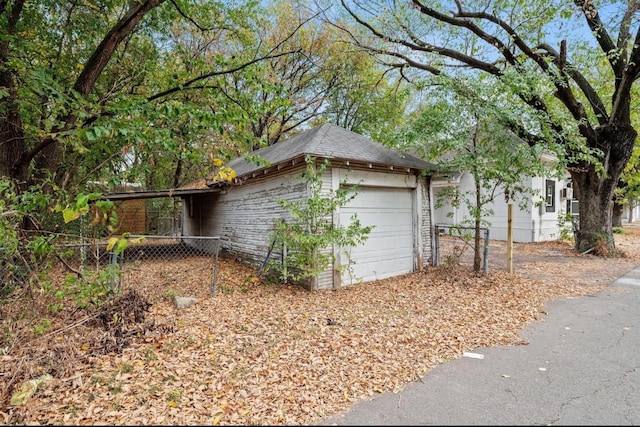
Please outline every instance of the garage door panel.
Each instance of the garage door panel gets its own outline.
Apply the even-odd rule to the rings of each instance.
[[[390,256],[392,251],[399,252],[408,252],[406,247],[411,247],[412,243],[411,235],[399,235],[394,233],[392,234],[370,234],[368,240],[362,246],[352,249],[359,254],[365,254],[369,252],[376,254],[380,257],[386,257]]]
[[[351,258],[350,271],[343,274],[343,284],[347,285],[361,281],[378,280],[413,271],[414,265],[413,243],[414,237],[412,198],[411,190],[405,189],[373,188],[361,187],[356,197],[340,210],[340,223],[346,226],[351,223],[351,216],[356,213],[362,226],[374,225],[374,229],[363,244],[351,249]],[[349,259],[341,253],[341,261],[346,264]]]

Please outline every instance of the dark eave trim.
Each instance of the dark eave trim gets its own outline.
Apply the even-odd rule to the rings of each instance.
[[[132,191],[117,193],[104,194],[101,199],[105,200],[117,201],[128,200],[174,197],[182,197],[192,195],[214,193],[222,191],[221,187],[210,187],[212,188],[198,189],[170,189],[164,190],[142,191]]]

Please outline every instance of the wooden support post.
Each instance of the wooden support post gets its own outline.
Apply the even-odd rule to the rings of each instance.
[[[513,223],[512,225],[513,217],[513,204],[509,202],[508,207],[508,213],[507,236],[507,271],[512,274],[513,271]]]

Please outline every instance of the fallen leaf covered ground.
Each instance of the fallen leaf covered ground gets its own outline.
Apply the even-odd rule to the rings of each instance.
[[[155,272],[128,278],[122,299],[96,313],[73,312],[58,316],[44,335],[34,335],[32,323],[47,305],[36,295],[13,300],[2,307],[2,323],[5,339],[2,345],[0,381],[3,396],[0,419],[4,424],[219,425],[312,424],[347,409],[354,403],[378,393],[399,391],[407,383],[417,380],[436,366],[479,346],[526,345],[518,334],[526,324],[543,318],[545,305],[554,299],[594,294],[640,263],[640,227],[629,226],[615,239],[620,256],[606,258],[574,253],[568,243],[515,244],[513,273],[505,272],[506,244],[492,241],[489,274],[475,278],[466,266],[430,268],[426,271],[331,291],[310,292],[294,286],[277,285],[249,280],[257,272],[230,259],[219,259],[218,290],[213,296],[197,268],[189,268],[188,259],[170,267],[181,274],[167,279],[159,264]],[[47,373],[52,378],[42,382],[24,404],[10,405],[9,398],[28,380],[42,378]],[[196,296],[196,305],[177,310],[172,295]],[[32,316],[17,316],[26,300]],[[134,312],[132,306],[140,307],[140,298],[149,303],[144,312]]]

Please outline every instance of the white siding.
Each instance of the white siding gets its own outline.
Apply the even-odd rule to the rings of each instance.
[[[560,198],[560,190],[566,186],[567,180],[552,178],[556,183],[555,188],[555,210],[547,213],[545,208],[536,206],[536,202],[543,199],[545,187],[545,177],[527,177],[522,180],[523,185],[539,192],[539,195],[527,196],[529,199],[526,204],[526,209],[520,210],[518,201],[510,200],[514,205],[512,227],[514,242],[534,242],[554,240],[559,238],[561,232],[559,219],[559,215],[563,215],[566,211],[566,199]],[[507,240],[508,217],[507,219],[508,206],[503,195],[503,190],[499,189],[496,194],[498,195],[493,203],[488,204],[487,208],[493,209],[493,215],[485,219],[492,225],[489,227],[490,239],[501,240]],[[434,209],[434,223],[458,224],[465,219],[470,219],[469,209],[463,205],[456,209],[446,205],[440,208]],[[459,183],[450,185],[458,185],[461,192],[474,191],[473,177],[468,173],[463,173]],[[434,204],[439,187],[433,186]],[[453,212],[453,218],[447,217],[447,212]],[[439,184],[440,188],[446,184]]]
[[[334,287],[334,266],[330,265],[325,271],[318,274],[316,278],[311,281],[310,288],[314,290],[331,289]],[[328,195],[333,188],[333,169],[329,167],[325,171],[321,176],[322,184],[322,189],[321,191],[324,196]],[[324,252],[329,253],[334,252],[333,248],[330,247],[323,250]],[[329,219],[335,223],[335,218],[333,217]]]
[[[440,193],[444,190],[444,187],[434,187],[433,192],[434,205],[439,204],[441,205],[434,209],[434,224],[447,224],[449,225],[458,223],[457,214],[457,210],[451,205],[450,201],[446,200],[443,194],[441,197]]]
[[[229,187],[227,191],[213,196],[209,195],[194,198],[194,209],[193,216],[185,215],[184,225],[185,235],[221,236],[221,248],[231,255],[236,256],[253,265],[259,266],[264,262],[268,249],[274,220],[289,216],[276,201],[280,199],[297,200],[306,199],[306,186],[299,178],[301,170],[298,171],[247,184]]]

